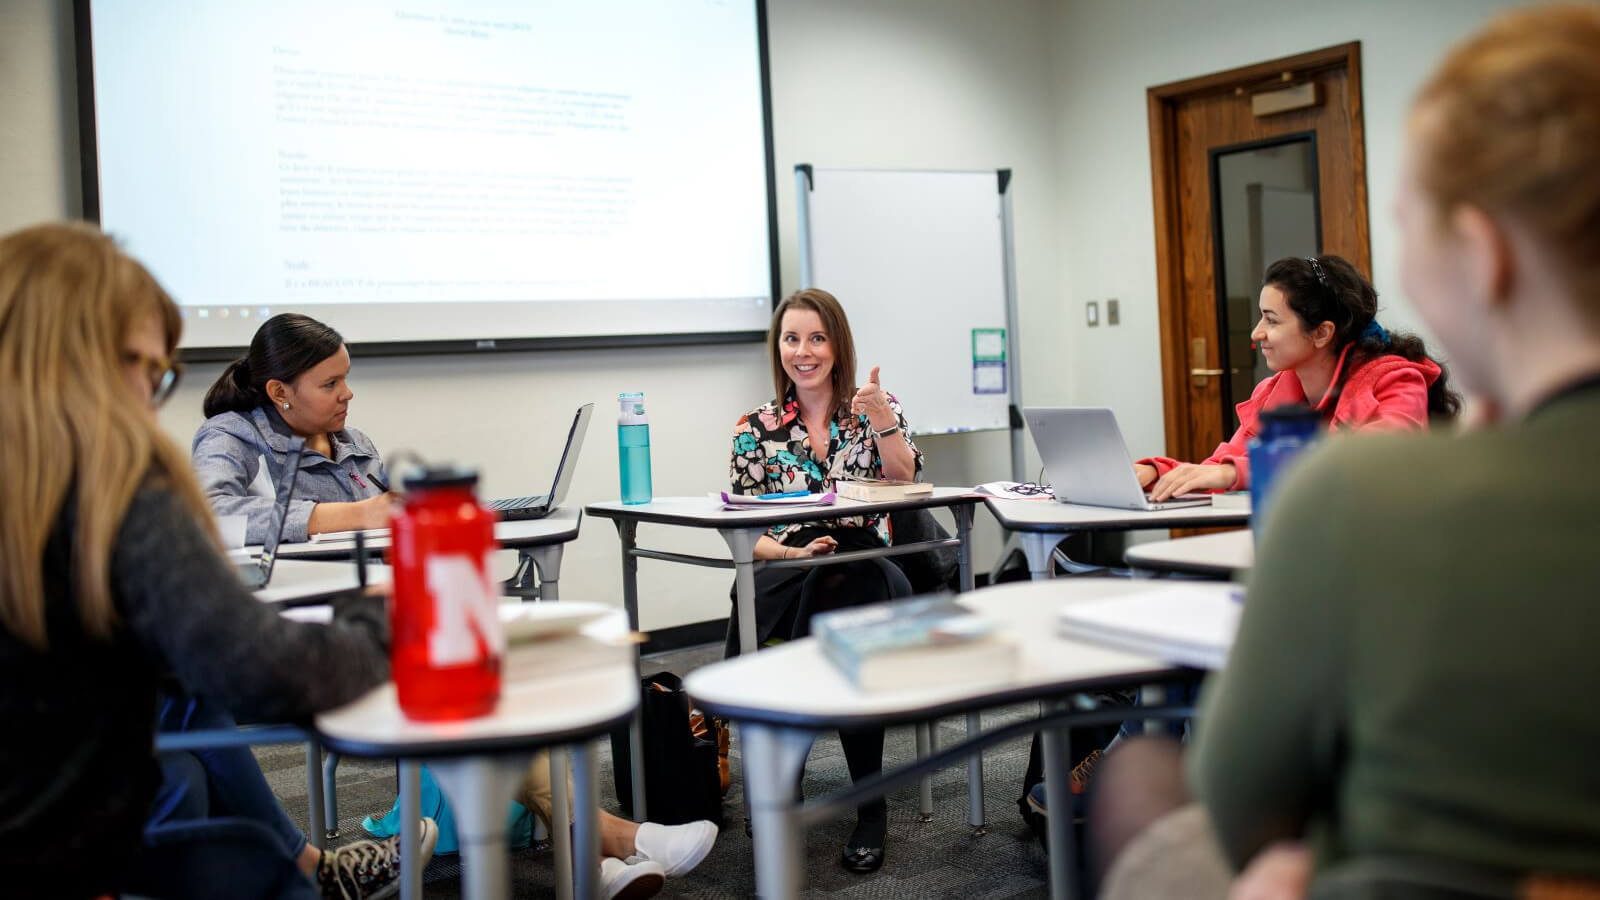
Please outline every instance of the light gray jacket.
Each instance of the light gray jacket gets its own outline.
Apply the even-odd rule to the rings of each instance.
[[[274,408],[263,406],[246,413],[228,412],[207,419],[196,433],[191,451],[193,466],[216,515],[247,515],[246,544],[261,544],[275,509],[275,489],[284,471],[292,432]],[[383,492],[378,483],[389,485],[388,474],[372,441],[353,427],[329,434],[333,459],[307,448],[302,455],[282,539],[289,542],[307,541],[311,511],[318,502],[356,502]]]

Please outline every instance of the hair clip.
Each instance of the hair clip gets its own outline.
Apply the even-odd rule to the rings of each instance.
[[[1314,275],[1324,288],[1331,290],[1331,285],[1322,266],[1316,257],[1305,257],[1306,261],[1311,265]]]

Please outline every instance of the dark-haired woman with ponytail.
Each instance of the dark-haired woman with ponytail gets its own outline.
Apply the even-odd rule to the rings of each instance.
[[[1445,368],[1430,358],[1420,337],[1390,332],[1377,322],[1377,292],[1352,264],[1337,256],[1280,259],[1268,267],[1259,299],[1261,318],[1250,336],[1275,374],[1259,383],[1249,399],[1236,406],[1240,429],[1198,466],[1160,457],[1141,460],[1134,466],[1141,483],[1157,501],[1192,491],[1241,490],[1249,486],[1248,440],[1257,432],[1262,411],[1283,405],[1304,404],[1319,410],[1330,429],[1426,429],[1432,420],[1455,418],[1461,400],[1448,386]]]
[[[282,539],[303,542],[312,534],[384,527],[388,520],[387,475],[375,445],[361,432],[344,424],[353,394],[347,382],[352,363],[341,336],[331,327],[301,314],[280,314],[264,322],[254,335],[247,355],[228,366],[203,401],[206,419],[193,440],[192,461],[208,499],[217,514],[247,516],[247,543],[261,543],[274,509],[274,491],[286,462],[291,437],[301,436],[306,444]]]

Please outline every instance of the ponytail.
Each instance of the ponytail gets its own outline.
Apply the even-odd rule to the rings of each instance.
[[[331,327],[304,315],[285,313],[270,318],[259,327],[253,338],[247,355],[229,365],[208,391],[203,403],[203,413],[208,418],[228,412],[244,413],[269,403],[265,386],[272,380],[291,383],[301,375],[336,353],[344,344],[342,337]]]
[[[208,391],[203,402],[203,414],[207,419],[227,412],[247,412],[266,402],[264,392],[252,383],[251,373],[248,357],[242,357],[229,365]]]

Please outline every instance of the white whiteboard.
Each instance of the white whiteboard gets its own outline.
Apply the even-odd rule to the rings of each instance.
[[[970,172],[815,169],[799,175],[803,283],[834,293],[844,306],[856,344],[858,382],[864,382],[873,366],[880,366],[883,387],[899,398],[914,433],[937,433],[1008,428],[1010,396],[1017,375],[1006,288],[1007,266],[1000,175],[994,170]],[[1001,362],[975,360],[974,329],[1005,329]]]

